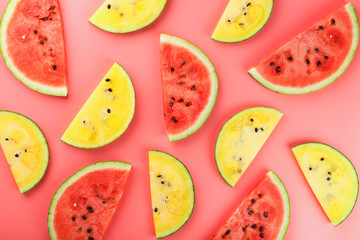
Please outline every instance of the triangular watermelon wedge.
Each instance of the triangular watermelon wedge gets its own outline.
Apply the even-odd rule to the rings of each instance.
[[[22,82],[31,89],[48,95],[63,96],[67,96],[67,83],[66,64],[64,40],[62,17],[58,0],[10,0],[2,17],[0,28],[0,49],[6,64],[12,73]]]
[[[358,22],[355,10],[352,4],[348,4],[320,20],[267,57],[254,67],[248,71],[259,83],[273,91],[285,94],[302,94],[318,90],[328,85],[337,79],[345,70],[351,61],[358,44],[359,38],[359,29]]]

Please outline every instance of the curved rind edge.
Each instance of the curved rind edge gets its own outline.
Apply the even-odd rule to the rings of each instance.
[[[43,94],[55,96],[66,97],[68,93],[67,87],[54,87],[37,83],[30,80],[23,74],[17,70],[13,63],[12,59],[8,55],[6,49],[6,38],[5,40],[7,26],[6,23],[9,22],[11,15],[18,2],[22,0],[10,0],[7,5],[4,12],[0,22],[0,51],[3,57],[4,61],[8,68],[16,78],[29,88],[35,91],[39,92]]]
[[[57,239],[55,230],[53,227],[52,223],[54,219],[54,214],[56,205],[58,201],[66,189],[80,178],[85,175],[91,172],[104,169],[117,169],[126,170],[130,171],[132,165],[129,163],[117,161],[102,161],[104,162],[99,162],[88,165],[82,168],[76,172],[64,181],[57,190],[54,195],[50,203],[47,220],[48,230],[50,238],[51,239]]]
[[[160,41],[162,43],[166,42],[177,45],[183,47],[187,49],[200,59],[204,65],[208,68],[211,78],[212,87],[208,105],[204,109],[198,119],[193,125],[193,126],[186,131],[179,134],[174,135],[168,134],[168,137],[171,143],[185,138],[191,135],[197,131],[205,122],[208,118],[211,113],[216,101],[218,92],[218,78],[217,73],[213,65],[207,55],[203,52],[197,47],[191,43],[183,39],[165,34],[161,34]]]
[[[355,174],[357,182],[357,193],[352,207],[343,219],[342,219],[338,222],[332,223],[335,227],[339,225],[346,220],[348,216],[352,213],[358,199],[359,191],[359,178],[356,169],[352,163],[349,158],[348,158],[341,152],[335,148],[327,144],[319,142],[309,142],[301,144],[300,144],[291,148],[294,153],[294,151],[295,149],[300,148],[307,145],[314,144],[321,145],[326,147],[333,151],[337,152],[345,161],[346,159],[354,171],[352,172]],[[306,180],[307,181],[306,177],[304,176]],[[311,188],[310,184],[309,187]],[[296,155],[295,158],[296,160]]]
[[[256,67],[251,68],[248,72],[252,77],[265,87],[273,91],[278,93],[291,95],[304,94],[316,91],[321,89],[327,86],[333,82],[342,75],[342,74],[347,68],[351,62],[355,53],[358,44],[359,38],[359,25],[357,15],[352,3],[348,3],[345,7],[352,21],[353,25],[353,38],[351,47],[348,56],[344,60],[343,64],[340,66],[336,72],[327,78],[318,83],[303,88],[295,87],[285,87],[273,84],[264,78],[256,69]]]
[[[37,129],[40,134],[40,135],[43,140],[44,146],[46,150],[47,154],[46,158],[47,160],[46,165],[44,168],[44,170],[38,180],[33,184],[27,188],[21,189],[19,189],[21,194],[23,194],[27,192],[33,188],[41,181],[45,174],[49,163],[50,156],[48,143],[44,134],[40,127],[31,119],[26,116],[19,113],[7,110],[0,110],[0,115],[1,113],[2,112],[9,113],[20,116],[21,117],[27,120],[31,123],[32,123],[35,128],[36,129]]]
[[[177,158],[165,152],[158,150],[148,150],[149,154],[152,152],[159,153],[172,158],[178,162],[183,166],[187,173],[192,184],[192,188],[194,199],[193,197],[193,202],[191,211],[188,217],[182,225],[174,231],[170,233],[166,233],[166,234],[160,236],[156,235],[157,240],[158,239],[162,239],[171,235],[175,233],[181,229],[188,221],[192,215],[193,211],[194,211],[195,201],[195,188],[193,180],[191,175],[188,169],[185,165],[184,163],[183,163]]]
[[[235,118],[239,115],[245,113],[246,113],[246,111],[253,109],[267,109],[272,110],[277,112],[282,115],[281,116],[282,118],[283,113],[280,111],[276,109],[268,107],[250,107],[239,112],[234,115],[227,120],[226,121],[219,132],[215,145],[215,152],[214,150],[215,156],[215,161],[218,171],[223,179],[229,186],[233,188],[236,185],[237,181],[235,184],[231,184],[230,182],[224,174],[220,171],[218,163],[218,159],[216,158],[216,154],[218,141],[222,132],[224,128],[231,120]]]
[[[115,65],[120,68],[120,70],[124,73],[127,78],[128,82],[129,82],[133,93],[134,99],[134,106],[131,113],[130,112],[131,117],[129,119],[128,123],[127,123],[123,132],[121,132],[113,138],[106,142],[100,145],[96,145],[88,147],[79,145],[74,143],[69,142],[71,141],[66,141],[62,136],[60,140],[65,143],[71,146],[84,149],[93,149],[102,147],[114,141],[124,134],[131,123],[133,119],[135,113],[136,103],[136,98],[135,89],[132,81],[129,75],[126,71],[119,63],[115,62],[111,68],[109,70]],[[78,112],[75,116],[74,119],[80,111],[84,105],[86,105],[89,100],[93,95],[97,86],[96,87]],[[106,74],[103,76],[106,76],[107,72]],[[71,121],[70,125],[72,123]]]

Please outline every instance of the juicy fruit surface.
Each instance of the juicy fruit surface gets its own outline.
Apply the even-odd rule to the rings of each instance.
[[[169,154],[157,151],[149,151],[149,160],[150,180],[152,205],[155,228],[157,238],[162,238],[174,233],[184,225],[190,217],[193,211],[195,198],[193,182],[189,172],[181,162]]]
[[[49,151],[46,139],[37,125],[31,120],[17,113],[6,111],[0,111],[0,143],[15,180],[21,193],[23,193],[29,190],[37,184],[42,178],[47,168],[49,159]]]
[[[124,133],[131,121],[135,110],[135,92],[130,78],[123,68],[119,64],[115,63],[99,84],[67,129],[61,140],[73,146],[84,148],[94,148],[103,146],[111,142]]]
[[[275,109],[262,107],[253,107],[240,112],[227,121],[220,132],[216,143],[215,152],[216,164],[221,175],[228,184],[233,187],[243,174],[255,157],[257,153],[275,128],[282,116],[282,113]]]
[[[171,142],[184,138],[193,133],[199,128],[207,118],[211,111],[216,99],[217,91],[217,78],[215,70],[206,56],[198,49],[189,43],[181,39],[163,34],[161,35],[161,51],[160,55],[161,63],[161,73],[163,88],[163,97],[164,109],[167,133]]]
[[[327,145],[319,143],[308,143],[295,146],[292,150],[299,165],[311,188],[331,222],[336,226],[343,222],[352,211],[356,202],[358,196],[359,186],[358,177],[355,169],[351,162],[341,153],[335,149]]]
[[[273,4],[273,0],[231,0],[227,6],[212,35],[212,39],[223,42],[237,42],[245,40],[253,36],[265,25],[269,18],[272,11]]]
[[[15,76],[30,88],[46,94],[52,95],[67,96],[67,90],[66,63],[62,19],[59,4],[57,0],[11,0],[3,16],[1,24],[1,51],[6,63]]]
[[[282,182],[274,172],[269,171],[262,181],[258,183],[250,193],[245,197],[237,208],[216,234],[213,239],[214,240],[226,239],[230,240],[245,239],[243,240],[250,239],[258,240],[263,239],[280,240],[285,236],[289,222],[290,210],[288,194]]]
[[[50,206],[48,224],[51,239],[65,240],[72,239],[102,239],[103,236],[119,203],[125,188],[131,165],[120,162],[101,162],[89,166],[81,170],[76,174],[69,178],[59,189],[56,193]]]
[[[106,31],[117,33],[125,33],[134,31],[142,28],[152,23],[161,13],[166,4],[167,0],[106,0],[94,14],[89,20],[93,24],[98,27]]]
[[[340,9],[325,17],[317,22],[270,55],[248,72],[263,85],[277,92],[292,94],[299,94],[317,90],[329,84],[337,78],[345,69],[351,60],[358,43],[359,34],[359,30],[355,11],[350,2]]]

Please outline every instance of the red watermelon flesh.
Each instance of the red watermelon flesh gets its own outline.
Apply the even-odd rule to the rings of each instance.
[[[238,207],[213,238],[213,240],[227,239],[228,240],[258,240],[262,239],[273,240],[282,239],[285,235],[289,221],[289,200],[286,190],[281,181],[274,172],[269,171],[263,180],[257,184],[254,188],[242,201]]]
[[[160,58],[161,60],[161,73],[163,89],[163,99],[167,133],[170,139],[175,141],[185,137],[196,131],[199,126],[194,125],[201,125],[209,115],[215,100],[217,92],[217,79],[215,71],[210,62],[201,51],[189,43],[181,39],[163,34],[161,44]]]
[[[8,9],[12,3],[10,2],[6,11],[12,11],[11,16],[8,22],[3,24],[7,24],[6,35],[6,47],[3,51],[4,58],[8,65],[13,65],[9,68],[13,71],[19,72],[24,76],[18,78],[31,88],[40,92],[53,95],[67,95],[64,93],[48,93],[46,87],[59,88],[66,88],[67,84],[66,73],[66,65],[64,41],[62,18],[58,0],[19,0],[13,9]],[[35,82],[36,87],[32,86]]]
[[[345,69],[351,60],[357,45],[358,39],[358,25],[355,11],[350,3],[320,20],[304,31],[270,55],[249,71],[261,84],[275,91],[292,94],[304,93],[320,89],[335,80]]]
[[[88,173],[67,188],[57,203],[55,210],[55,216],[53,222],[56,234],[56,239],[60,240],[79,239],[102,239],[103,236],[117,207],[122,196],[129,173],[129,170],[108,169],[104,170],[100,170]]]

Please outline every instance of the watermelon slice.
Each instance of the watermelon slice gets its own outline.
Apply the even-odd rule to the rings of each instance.
[[[102,80],[68,127],[61,139],[64,142],[70,145],[81,148],[97,148],[105,145],[115,140],[125,132],[133,117],[135,109],[135,94],[132,82],[126,71],[117,63],[115,63]]]
[[[92,240],[96,239],[101,240],[121,199],[131,167],[129,163],[111,161],[92,164],[78,171],[64,182],[55,193],[51,202],[48,215],[48,230],[51,239],[63,240],[78,239],[83,239]]]
[[[205,54],[196,47],[188,42],[182,39],[164,34],[161,34],[160,47],[161,72],[163,91],[163,100],[167,134],[171,142],[185,138],[198,130],[207,119],[216,101],[218,86],[217,74],[212,64]]]
[[[273,8],[273,0],[230,0],[226,8],[213,33],[211,38],[216,41],[233,43],[231,42],[238,42],[246,40],[253,36],[262,29],[269,19]]]
[[[90,23],[99,28],[106,31],[116,33],[126,33],[135,31],[143,28],[147,26],[157,19],[162,12],[166,4],[167,0],[106,0],[97,10],[89,20]]]
[[[342,153],[330,146],[322,143],[305,143],[292,148],[295,157],[306,179],[328,217],[334,226],[337,226],[345,220],[349,216],[353,209],[358,198],[359,186],[358,176],[356,170],[348,158],[343,155]]]
[[[219,171],[224,180],[232,187],[236,184],[253,160],[258,152],[266,141],[280,120],[283,114],[276,109],[263,107],[253,107],[244,110],[236,114],[228,120],[222,128],[217,139],[215,149],[215,154],[216,164]]]
[[[223,225],[213,238],[213,240],[237,240],[241,239],[245,240],[254,239],[258,240],[262,239],[275,240],[279,240],[283,239],[287,231],[290,215],[290,207],[289,198],[285,187],[279,177],[274,172],[269,171],[266,175],[243,200],[227,221]]]
[[[0,143],[19,189],[21,193],[25,193],[37,185],[43,177],[47,168],[49,160],[49,148],[46,139],[41,130],[32,120],[18,113],[7,111],[0,111]]]
[[[174,157],[166,153],[152,150],[153,151],[149,151],[149,164],[150,178],[151,194],[153,214],[156,236],[157,239],[166,237],[178,231],[188,220],[192,214],[194,208],[195,198],[194,185],[190,173],[183,163]]]
[[[6,64],[13,74],[28,87],[34,90],[48,95],[63,96],[67,96],[67,87],[66,64],[64,41],[63,26],[61,14],[58,0],[10,0],[4,13],[1,21],[0,32],[0,49]]]
[[[358,44],[359,36],[359,28],[356,13],[352,3],[348,4],[320,20],[303,32],[281,47],[250,70],[249,73],[260,83],[273,91],[285,94],[302,94],[318,90],[326,86],[331,83],[343,73],[351,61]]]

